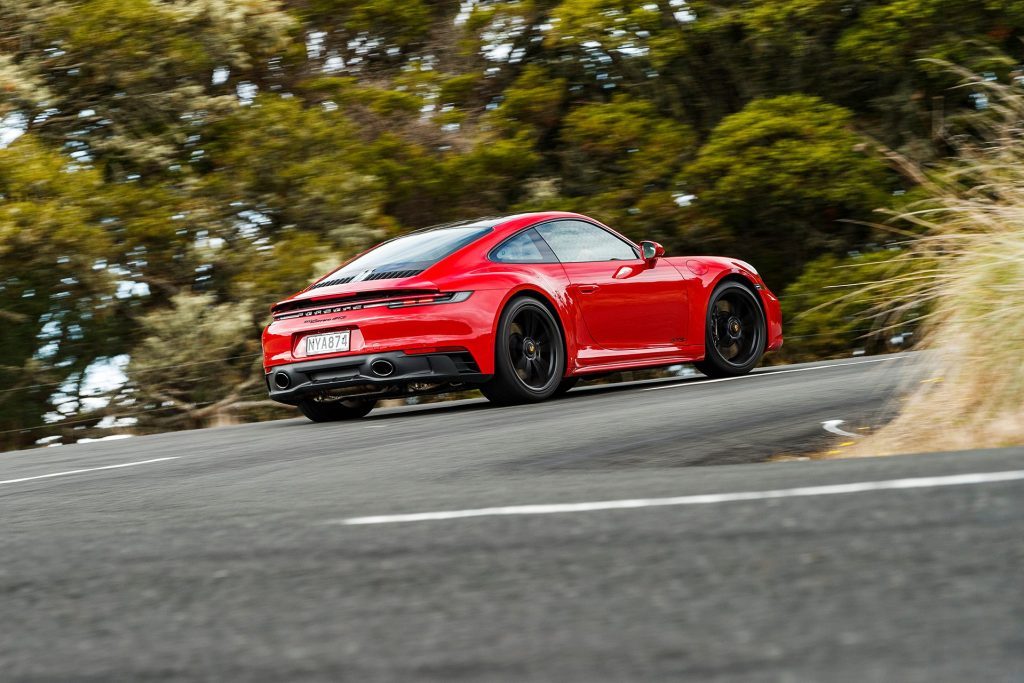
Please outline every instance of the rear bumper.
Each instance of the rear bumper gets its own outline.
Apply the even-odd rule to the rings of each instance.
[[[497,312],[501,309],[504,292],[500,290],[477,290],[464,302],[396,308],[381,307],[325,312],[298,318],[274,320],[263,332],[262,341],[264,370],[269,374],[279,367],[315,360],[304,355],[303,339],[309,334],[350,331],[350,349],[337,358],[354,358],[369,354],[378,355],[396,352],[408,354],[459,351],[468,351],[484,373],[492,373],[494,360],[494,330]]]
[[[430,390],[416,385],[449,385],[456,384],[477,385],[487,380],[488,376],[481,373],[470,353],[444,353],[411,355],[401,351],[347,356],[305,361],[275,366],[265,376],[271,399],[282,403],[295,405],[308,396],[328,391],[379,398],[403,396]]]

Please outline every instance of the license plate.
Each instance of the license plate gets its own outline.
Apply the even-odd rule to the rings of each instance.
[[[307,356],[331,353],[345,352],[349,350],[350,340],[350,331],[315,335],[305,337],[306,351]]]

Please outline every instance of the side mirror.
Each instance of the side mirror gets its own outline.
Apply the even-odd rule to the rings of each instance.
[[[661,244],[651,241],[644,241],[640,243],[643,261],[644,260],[651,266],[657,258],[664,256],[665,250]]]

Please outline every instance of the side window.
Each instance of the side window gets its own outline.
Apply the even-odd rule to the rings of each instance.
[[[548,245],[540,237],[533,228],[521,232],[503,242],[490,253],[491,260],[506,263],[556,263],[557,260]]]
[[[586,222],[575,220],[558,220],[539,225],[536,229],[548,244],[560,261],[564,263],[579,262],[592,262],[622,260],[636,260],[638,257],[633,247],[616,236],[597,226]]]

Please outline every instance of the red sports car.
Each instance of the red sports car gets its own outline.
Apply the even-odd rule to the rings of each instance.
[[[616,371],[690,363],[709,376],[733,376],[749,372],[766,352],[782,346],[780,305],[753,267],[739,260],[719,257],[665,257],[661,245],[646,240],[638,245],[591,218],[574,213],[544,212],[462,222],[424,229],[385,242],[357,256],[297,294],[272,306],[273,321],[263,333],[264,368],[271,399],[298,406],[311,421],[327,421],[363,417],[382,399],[476,387],[492,402],[509,404],[540,401],[568,390],[581,378]]]

